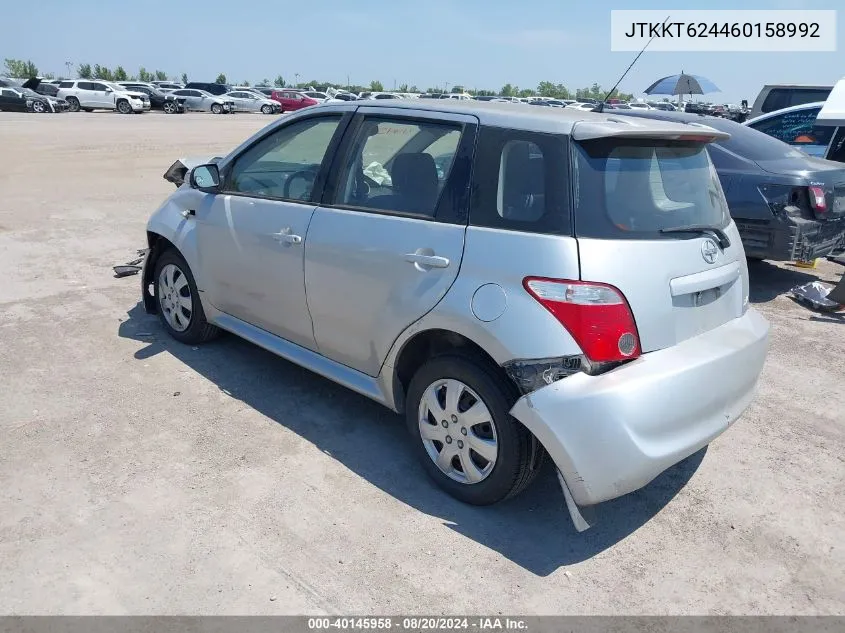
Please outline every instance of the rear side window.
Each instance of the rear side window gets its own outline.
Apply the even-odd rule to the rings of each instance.
[[[729,220],[729,212],[717,174],[709,158],[705,144],[678,141],[598,139],[574,145],[573,178],[575,182],[575,227],[577,235],[585,237],[620,239],[655,239],[669,237],[660,230],[690,225],[702,225],[723,228]]]
[[[83,81],[81,81],[77,83],[77,87],[82,90],[94,90],[95,88],[94,89],[95,84],[91,82]]]
[[[474,225],[523,231],[571,235],[570,211],[567,201],[567,181],[566,140],[558,136],[495,128],[482,128],[479,137],[473,181],[470,223]]]
[[[821,108],[808,108],[806,109],[782,114],[751,125],[750,127],[791,145],[797,146],[808,145],[820,145],[827,146],[831,139],[834,128],[830,126],[816,126],[815,122]]]
[[[59,85],[60,88],[72,88],[75,82],[71,81],[62,81]]]
[[[830,88],[774,88],[769,93],[763,103],[761,109],[763,113],[767,113],[791,106],[800,105],[826,100],[831,92]]]

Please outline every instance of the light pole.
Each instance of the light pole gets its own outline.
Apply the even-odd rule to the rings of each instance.
[[[348,74],[347,77],[347,82],[346,87],[347,85],[347,91],[349,91],[350,87],[350,78]]]
[[[67,69],[67,79],[71,79],[71,68],[73,64],[73,62],[71,61],[67,61],[66,60],[65,65]]]
[[[296,87],[297,88],[299,87],[299,83],[298,79],[300,75],[298,74],[300,73],[295,73]]]

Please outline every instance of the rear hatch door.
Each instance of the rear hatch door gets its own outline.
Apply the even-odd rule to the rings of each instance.
[[[729,135],[712,129],[636,118],[634,130],[627,121],[579,122],[573,129],[572,163],[575,223],[582,280],[610,284],[622,291],[634,315],[643,352],[666,348],[742,316],[749,300],[747,268],[739,234],[732,222],[719,179],[706,151],[706,143]]]

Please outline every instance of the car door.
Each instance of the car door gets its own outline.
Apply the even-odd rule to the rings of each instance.
[[[322,355],[373,376],[377,375],[388,352],[400,333],[431,310],[443,298],[457,276],[463,252],[469,177],[477,119],[473,116],[427,112],[413,113],[401,108],[360,107],[330,173],[326,195],[311,221],[305,251],[305,275],[307,296],[318,349]]]
[[[197,90],[179,90],[174,92],[175,95],[185,97],[185,105],[187,109],[195,110],[202,109],[202,94]]]
[[[91,95],[90,97],[91,101],[94,105],[91,107],[104,108],[114,108],[115,102],[113,91],[104,84],[95,81],[92,85]]]
[[[327,163],[344,125],[352,115],[333,112],[313,117],[301,118],[271,130],[232,159],[221,165],[223,176],[223,193],[211,195],[196,213],[199,250],[199,265],[206,288],[205,293],[212,305],[226,313],[309,349],[315,349],[312,326],[306,302],[303,271],[304,242],[316,203],[313,198],[321,189]]]
[[[236,110],[243,111],[248,111],[250,106],[246,97],[246,93],[242,92],[233,92],[223,95],[224,100],[232,101]]]

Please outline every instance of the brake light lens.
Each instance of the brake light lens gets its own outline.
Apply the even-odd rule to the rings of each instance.
[[[589,360],[595,362],[609,362],[630,360],[639,356],[641,351],[637,328],[630,308],[623,294],[613,286],[598,283],[533,277],[526,277],[523,282],[524,288],[568,330]]]
[[[810,203],[811,206],[816,213],[826,213],[827,209],[826,203],[825,192],[823,188],[818,186],[809,186],[808,188]]]

